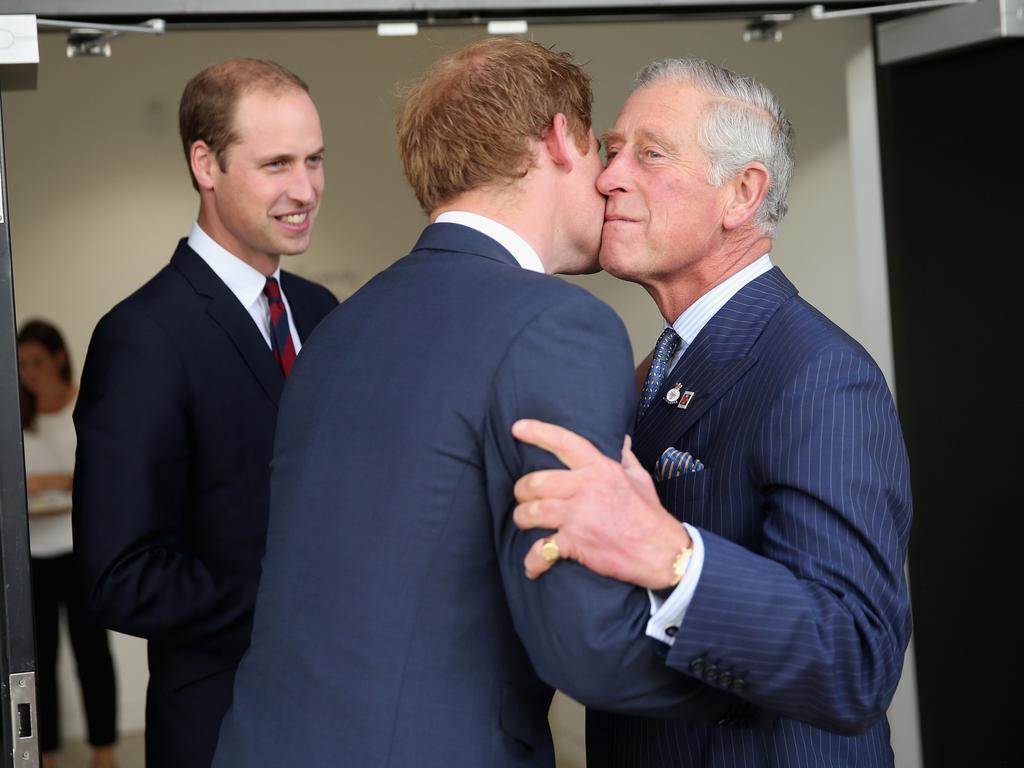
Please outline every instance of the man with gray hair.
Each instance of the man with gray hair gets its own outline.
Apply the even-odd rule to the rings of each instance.
[[[552,529],[526,556],[527,575],[537,578],[563,558],[576,560],[599,573],[649,588],[657,613],[647,631],[666,645],[666,664],[706,687],[734,698],[730,713],[663,720],[588,712],[588,764],[592,767],[893,765],[886,711],[899,680],[912,622],[903,568],[911,519],[908,463],[895,406],[882,374],[864,349],[803,299],[771,260],[772,238],[786,210],[793,130],[772,92],[757,82],[700,60],[667,60],[647,66],[606,140],[608,163],[597,184],[607,201],[600,260],[607,272],[645,287],[660,308],[666,327],[638,373],[639,402],[633,438],[616,464],[571,431],[537,421],[520,421],[512,428],[516,437],[555,453],[569,468],[526,474],[516,485],[519,527]]]

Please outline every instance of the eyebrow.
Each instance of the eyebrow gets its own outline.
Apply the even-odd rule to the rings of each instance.
[[[675,143],[664,136],[647,130],[643,130],[638,133],[637,139],[642,142],[650,141],[662,147],[669,152],[674,154],[678,153],[678,148]],[[606,146],[611,142],[625,142],[624,136],[620,133],[616,131],[609,131],[602,134],[601,139],[602,145]]]
[[[258,160],[259,164],[264,164],[283,161],[288,162],[296,158],[296,156],[288,153],[282,153],[275,155],[267,156]],[[325,149],[323,145],[319,148],[303,156],[304,159],[318,155],[324,154]]]

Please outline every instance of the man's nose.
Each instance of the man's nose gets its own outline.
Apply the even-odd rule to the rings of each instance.
[[[307,204],[314,202],[316,198],[318,177],[320,172],[319,169],[312,170],[305,167],[299,167],[291,176],[288,191],[289,197],[295,201]]]
[[[597,180],[597,190],[606,197],[615,192],[627,191],[629,187],[629,181],[628,164],[624,157],[624,153],[620,152],[610,159]]]

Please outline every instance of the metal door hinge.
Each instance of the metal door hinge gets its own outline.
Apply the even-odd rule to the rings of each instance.
[[[12,747],[13,765],[17,768],[39,768],[38,740],[37,729],[35,672],[10,674],[10,679],[12,731],[13,741]]]

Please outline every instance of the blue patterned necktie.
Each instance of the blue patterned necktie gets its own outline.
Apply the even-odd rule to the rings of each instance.
[[[668,363],[680,346],[681,339],[671,326],[667,326],[662,332],[656,345],[651,365],[645,381],[637,415],[638,420],[646,413],[662,385],[667,371]]]

